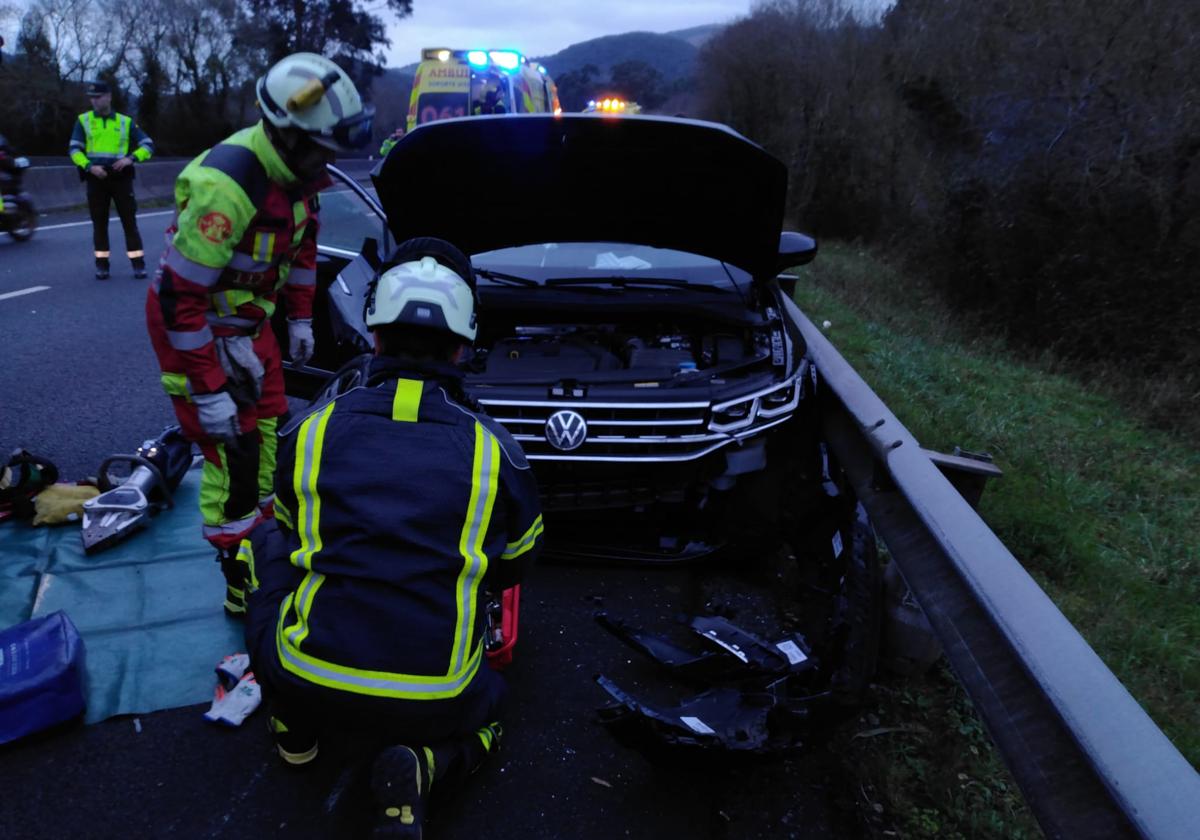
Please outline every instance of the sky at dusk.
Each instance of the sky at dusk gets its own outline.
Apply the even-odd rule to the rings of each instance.
[[[606,35],[638,31],[663,33],[711,24],[724,24],[749,14],[757,0],[509,0],[501,5],[491,0],[413,0],[413,15],[396,22],[393,17],[387,27],[392,44],[384,49],[388,67],[399,67],[418,62],[423,47],[442,46],[458,49],[478,47],[516,49],[532,57],[549,56],[573,44]],[[13,46],[20,17],[30,6],[30,0],[0,0],[0,33],[7,39],[6,51]],[[894,0],[844,0],[848,4],[875,14]],[[388,13],[382,2],[366,0],[366,5],[388,20]]]
[[[388,27],[393,46],[385,50],[389,66],[396,67],[418,62],[423,47],[441,46],[459,49],[476,47],[516,49],[530,56],[548,56],[572,44],[606,35],[637,31],[665,32],[716,23],[725,23],[750,13],[752,0],[592,0],[513,0],[500,4],[487,0],[414,0],[412,15]]]

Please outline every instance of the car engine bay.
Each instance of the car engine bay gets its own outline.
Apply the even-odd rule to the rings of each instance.
[[[772,348],[778,339],[772,326],[734,328],[727,324],[688,328],[676,322],[663,321],[633,328],[626,324],[573,324],[557,323],[517,325],[478,340],[467,368],[475,375],[485,377],[489,383],[544,381],[567,377],[583,381],[621,381],[697,377],[772,363],[778,355]]]

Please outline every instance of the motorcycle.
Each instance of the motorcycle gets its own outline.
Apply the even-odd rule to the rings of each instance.
[[[23,189],[23,179],[26,171],[30,166],[29,160],[24,156],[13,158],[9,166],[0,171],[0,193],[3,199],[3,212],[0,212],[0,232],[7,232],[15,241],[26,241],[32,236],[37,226],[37,213],[30,196]]]

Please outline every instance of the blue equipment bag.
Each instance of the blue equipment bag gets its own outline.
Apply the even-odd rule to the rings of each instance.
[[[65,612],[59,610],[0,631],[0,745],[46,729],[80,715],[85,710],[84,680],[84,646],[78,631]]]

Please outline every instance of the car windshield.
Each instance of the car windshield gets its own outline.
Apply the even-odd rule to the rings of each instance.
[[[499,249],[473,255],[472,260],[477,267],[517,276],[541,283],[551,279],[577,278],[581,281],[594,277],[598,283],[617,278],[671,279],[732,290],[749,284],[750,275],[734,267],[704,256],[675,250],[623,243],[585,242],[545,243]]]
[[[322,193],[320,199],[320,220],[319,245],[357,253],[366,237],[374,238],[383,246],[384,228],[382,219],[353,191],[339,185]]]

